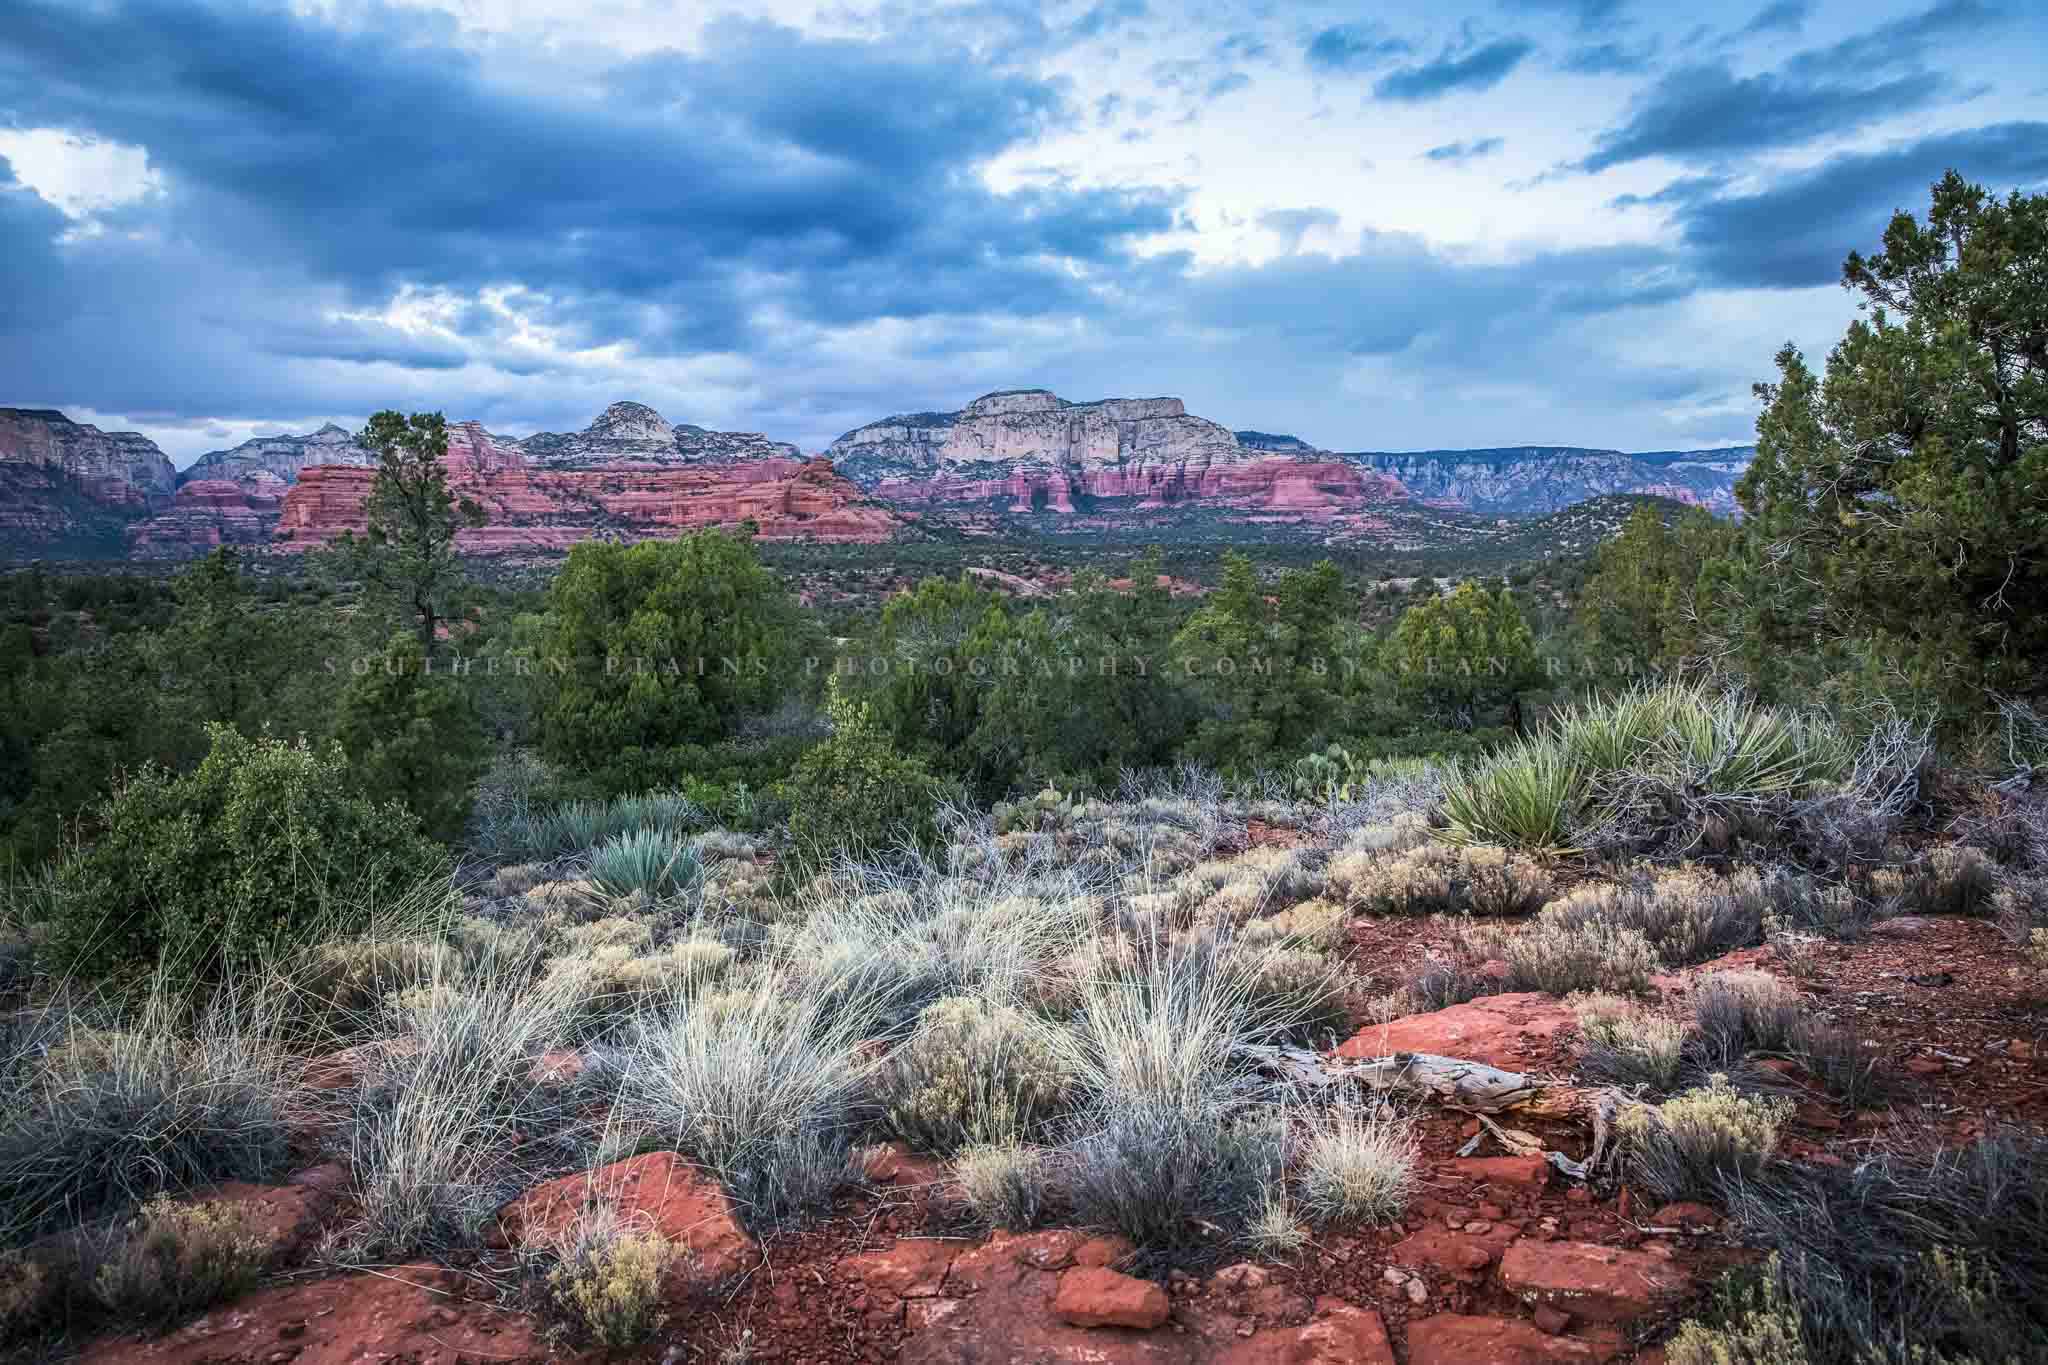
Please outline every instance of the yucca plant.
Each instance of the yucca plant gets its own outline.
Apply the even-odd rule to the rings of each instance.
[[[1450,822],[1447,836],[1452,842],[1556,850],[1568,847],[1589,791],[1586,773],[1555,737],[1536,737],[1515,742],[1471,772],[1455,771],[1446,786],[1443,809]]]
[[[614,897],[624,897],[638,891],[658,900],[679,895],[697,886],[702,868],[696,851],[679,833],[659,828],[642,828],[617,835],[595,848],[591,854],[589,880],[603,892]]]

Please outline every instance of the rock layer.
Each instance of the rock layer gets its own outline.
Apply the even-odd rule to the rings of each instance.
[[[137,433],[107,433],[91,425],[75,423],[56,410],[0,408],[0,553],[24,556],[55,554],[89,556],[120,555],[126,523],[168,504],[176,484],[171,464],[154,443]]]

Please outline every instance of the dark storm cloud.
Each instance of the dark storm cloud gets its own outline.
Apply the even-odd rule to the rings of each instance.
[[[1427,101],[1461,90],[1483,91],[1501,83],[1535,48],[1526,38],[1505,38],[1454,54],[1449,48],[1434,61],[1406,67],[1387,75],[1375,83],[1374,92],[1379,98],[1405,102]]]
[[[1483,158],[1500,151],[1506,145],[1503,137],[1495,136],[1469,141],[1457,141],[1432,147],[1422,154],[1425,159],[1435,162],[1459,162]]]
[[[1885,225],[1897,209],[1925,215],[1930,185],[1951,168],[1997,192],[2048,186],[2048,122],[2014,122],[1931,138],[1873,154],[1832,158],[1818,169],[1780,180],[1757,194],[1719,195],[1714,181],[1681,181],[1656,198],[1677,206],[1675,216],[1694,262],[1715,284],[1739,287],[1794,288],[1837,282],[1848,250],[1877,248]]]
[[[707,32],[701,55],[659,52],[579,82],[516,81],[450,41],[446,23],[378,10],[365,27],[341,28],[279,12],[139,0],[90,8],[36,0],[0,8],[0,114],[18,126],[56,126],[145,147],[168,188],[143,237],[62,250],[53,272],[77,308],[119,314],[131,307],[112,281],[169,264],[162,242],[176,242],[199,328],[234,291],[205,277],[274,272],[299,292],[275,288],[249,328],[263,354],[444,369],[460,358],[389,333],[324,321],[336,303],[374,309],[403,285],[464,293],[516,283],[570,343],[629,342],[655,351],[745,349],[757,304],[823,324],[1000,305],[1018,315],[1089,311],[1092,297],[1075,269],[1124,263],[1132,238],[1171,226],[1173,199],[1156,191],[1036,189],[998,196],[971,173],[974,165],[1070,116],[1053,84],[907,44],[816,40],[767,23],[722,21]],[[10,264],[52,256],[50,211],[34,196],[16,193],[0,211]],[[27,368],[32,340],[11,327],[0,355]],[[1103,23],[1143,8],[1106,6]],[[177,364],[145,364],[138,374],[176,372]]]
[[[1948,100],[1954,82],[1921,64],[1935,43],[1997,23],[2001,16],[1973,0],[1945,0],[1931,8],[1832,44],[1796,55],[1774,70],[1739,77],[1725,62],[1694,64],[1672,71],[1636,98],[1624,123],[1599,135],[1597,150],[1578,165],[1593,172],[1657,156],[1686,161],[1708,161],[1804,144]]]
[[[1310,41],[1305,54],[1309,65],[1329,71],[1353,71],[1370,68],[1412,51],[1411,45],[1376,23],[1365,22],[1334,26],[1323,30]]]

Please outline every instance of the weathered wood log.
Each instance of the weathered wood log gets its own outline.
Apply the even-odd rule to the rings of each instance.
[[[1264,1069],[1292,1083],[1315,1088],[1355,1081],[1380,1092],[1413,1094],[1475,1116],[1483,1126],[1481,1136],[1490,1134],[1512,1153],[1542,1155],[1556,1169],[1572,1179],[1585,1179],[1599,1168],[1606,1153],[1609,1128],[1620,1103],[1613,1091],[1586,1092],[1466,1059],[1423,1053],[1396,1053],[1377,1058],[1347,1059],[1298,1048],[1244,1045],[1239,1051]],[[1591,1152],[1583,1162],[1546,1148],[1532,1134],[1500,1124],[1492,1116],[1510,1113],[1532,1117],[1590,1118],[1595,1132]],[[1461,1154],[1476,1151],[1479,1136]]]

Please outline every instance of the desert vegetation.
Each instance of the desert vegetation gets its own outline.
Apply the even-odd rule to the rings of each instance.
[[[476,1353],[506,1359],[644,1350],[733,1359],[939,1358],[961,1322],[1001,1323],[1026,1350],[1160,1351],[1220,1362],[1247,1340],[1278,1358],[1478,1357],[1475,1340],[1611,1360],[1650,1346],[1681,1362],[2042,1361],[2048,1187],[2042,1052],[2048,1009],[2048,724],[2039,717],[2039,524],[2003,510],[2040,459],[2039,374],[1983,373],[2011,401],[1986,407],[1924,377],[1977,365],[2035,275],[2012,263],[2048,209],[1943,182],[1927,229],[1906,217],[1849,280],[1894,311],[1852,328],[1824,382],[1784,355],[1739,524],[1643,515],[1580,567],[1563,609],[1524,580],[1421,587],[1397,609],[1338,563],[1224,554],[1205,592],[1179,595],[1161,554],[1027,598],[970,575],[925,577],[864,614],[825,618],[744,535],[578,546],[540,592],[469,582],[447,539],[470,515],[437,486],[436,421],[385,414],[372,533],[293,586],[220,552],[166,584],[10,576],[0,955],[0,1336],[11,1351],[120,1351],[230,1301],[207,1333],[371,1334],[393,1356],[424,1349],[408,1322],[493,1335]],[[1656,676],[1574,674],[1549,665],[1595,643]],[[1980,554],[2020,567],[1990,609]],[[1961,461],[1990,492],[1963,498],[1938,476]],[[253,1335],[195,1348],[251,1355]]]

